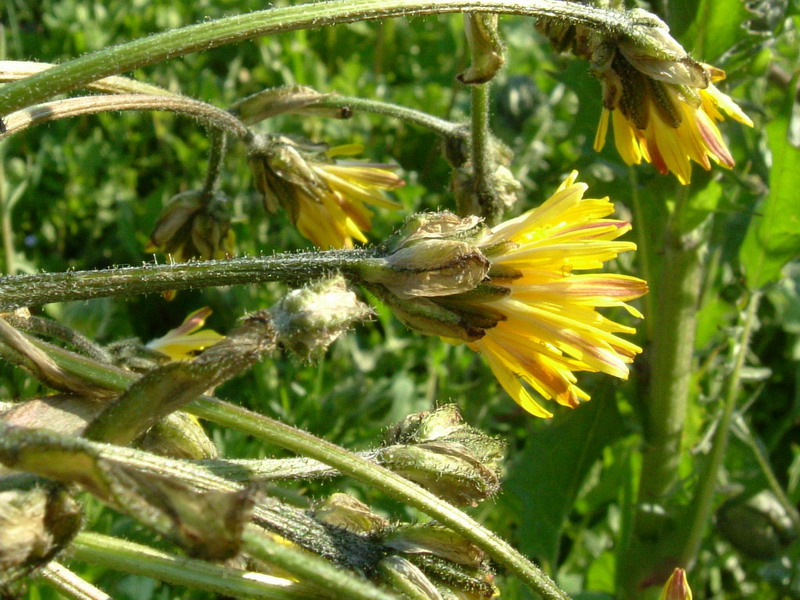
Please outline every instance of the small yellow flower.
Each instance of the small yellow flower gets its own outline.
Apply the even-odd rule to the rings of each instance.
[[[384,196],[383,191],[397,189],[405,184],[395,173],[392,165],[336,160],[335,157],[360,151],[357,146],[341,146],[323,152],[316,148],[301,145],[285,137],[274,138],[256,138],[251,146],[250,161],[256,180],[256,186],[261,193],[268,211],[274,213],[281,206],[287,210],[300,233],[321,248],[351,248],[355,240],[364,243],[368,240],[363,233],[371,230],[371,213],[367,205],[396,210],[400,205]]]
[[[692,592],[687,581],[685,569],[680,568],[676,568],[665,584],[659,600],[692,600]]]
[[[478,245],[491,262],[490,285],[505,287],[511,293],[475,306],[478,311],[486,310],[500,317],[496,325],[486,330],[485,335],[467,346],[484,355],[498,380],[515,401],[532,414],[544,417],[552,416],[522,384],[526,383],[542,397],[572,407],[590,397],[576,385],[575,371],[601,371],[625,380],[629,375],[628,365],[641,349],[616,333],[635,333],[634,329],[604,317],[596,309],[600,307],[622,306],[638,318],[642,315],[626,302],[647,293],[647,283],[635,277],[613,274],[575,274],[579,271],[601,268],[604,262],[636,247],[634,243],[615,240],[630,229],[630,223],[606,218],[614,210],[610,200],[582,198],[587,186],[576,182],[577,172],[573,172],[544,204],[488,231]]]
[[[212,312],[210,308],[204,307],[189,314],[180,326],[167,332],[164,336],[152,340],[146,344],[147,348],[161,353],[169,357],[173,361],[191,361],[199,353],[223,339],[224,336],[211,329],[201,329]]]

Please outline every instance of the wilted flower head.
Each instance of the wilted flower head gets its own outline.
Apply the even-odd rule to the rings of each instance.
[[[613,39],[579,26],[562,26],[544,23],[539,24],[560,51],[570,46],[574,53],[591,61],[593,73],[600,79],[603,86],[603,109],[594,144],[595,150],[600,151],[604,147],[610,120],[617,149],[626,164],[640,164],[643,160],[651,163],[663,174],[673,172],[682,184],[688,184],[691,179],[691,160],[708,170],[713,162],[730,169],[735,163],[716,124],[727,116],[749,126],[754,124],[733,100],[715,87],[714,83],[726,78],[724,71],[693,60],[669,34],[668,26],[653,16],[643,12],[648,18],[641,26],[648,36],[641,44],[625,38]]]
[[[383,190],[392,190],[403,186],[404,182],[393,171],[393,165],[350,161],[337,161],[335,157],[359,152],[361,148],[354,145],[337,147],[326,151],[325,147],[299,143],[284,136],[278,137],[257,136],[251,144],[249,159],[257,188],[262,195],[266,209],[274,214],[280,206],[287,210],[300,233],[322,249],[353,247],[353,240],[367,242],[364,232],[371,230],[371,214],[366,204],[396,210],[400,205],[384,196]]]
[[[204,307],[189,314],[180,326],[171,330],[161,337],[152,340],[146,344],[147,348],[164,354],[174,361],[189,361],[202,351],[222,340],[224,336],[211,329],[202,329],[206,319],[213,313],[210,308]]]
[[[174,196],[162,211],[152,232],[146,251],[161,250],[179,262],[195,258],[207,260],[223,258],[234,253],[234,237],[230,227],[231,220],[228,198],[220,192],[189,191]]]
[[[403,299],[383,285],[376,291],[408,326],[423,332],[467,343],[470,348],[484,355],[502,386],[524,408],[536,416],[551,416],[523,384],[528,384],[540,397],[573,407],[590,396],[578,387],[574,371],[600,371],[625,379],[629,373],[628,365],[642,349],[616,335],[636,331],[601,315],[596,308],[620,306],[639,318],[641,314],[626,303],[647,292],[647,284],[638,278],[612,274],[579,274],[575,272],[601,268],[604,262],[637,247],[631,242],[615,240],[630,229],[630,223],[606,218],[614,211],[610,200],[582,198],[587,185],[575,182],[578,173],[573,172],[550,199],[540,206],[489,230],[469,218],[458,228],[453,215],[443,215],[445,235],[456,235],[472,252],[476,250],[489,262],[482,283],[466,289],[455,286],[450,294],[428,295],[421,286],[413,298]],[[427,233],[400,237],[400,246],[423,239],[429,242],[426,253],[432,254],[436,228],[430,222],[422,224]]]
[[[665,584],[659,600],[692,600],[692,592],[687,581],[685,569],[680,568],[676,568]]]

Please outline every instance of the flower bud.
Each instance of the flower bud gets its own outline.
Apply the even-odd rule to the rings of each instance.
[[[315,358],[323,354],[331,343],[358,321],[366,319],[372,315],[372,310],[358,298],[347,286],[345,279],[338,275],[290,292],[280,300],[271,311],[279,342],[302,358],[308,360]]]
[[[421,569],[406,559],[396,555],[392,555],[381,560],[378,564],[378,568],[384,579],[404,597],[416,600],[443,600],[442,596],[435,586]]]
[[[380,283],[392,293],[401,298],[448,296],[471,290],[478,286],[485,278],[489,270],[489,262],[476,247],[462,241],[435,239],[419,240],[412,245],[401,248],[386,258],[367,260],[362,272],[365,279],[371,283]]]
[[[430,554],[458,564],[474,568],[482,566],[485,556],[481,549],[458,534],[447,528],[437,524],[427,523],[423,524],[402,524],[383,539],[385,545],[406,554]]]
[[[497,73],[504,64],[503,47],[498,35],[498,15],[494,13],[464,13],[464,23],[466,38],[472,54],[472,62],[468,69],[457,76],[458,80],[466,84],[477,84],[489,82]]]
[[[146,251],[153,251],[157,249],[169,255],[176,261],[180,262],[195,258],[206,260],[223,258],[234,253],[234,236],[230,229],[231,219],[228,198],[220,192],[189,191],[174,196],[162,211],[152,232]]]
[[[717,527],[722,535],[740,552],[748,557],[760,560],[773,560],[783,552],[797,539],[798,535],[791,516],[771,491],[764,490],[749,498],[738,497],[730,499],[721,506],[717,513]]]
[[[314,517],[321,522],[348,530],[352,532],[368,534],[383,529],[389,525],[388,521],[374,512],[365,504],[353,497],[343,493],[334,493],[314,509]]]
[[[502,440],[486,435],[462,422],[458,408],[454,405],[447,405],[434,411],[411,415],[395,426],[388,433],[389,445],[380,451],[378,458],[383,465],[426,488],[443,498],[456,504],[474,506],[494,494],[499,488],[500,470],[505,451],[505,444]]]
[[[692,592],[687,581],[685,569],[680,568],[676,568],[665,584],[659,600],[692,600]]]

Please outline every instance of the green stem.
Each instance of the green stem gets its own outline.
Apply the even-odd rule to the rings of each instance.
[[[53,588],[61,595],[71,600],[113,600],[113,598],[104,592],[83,579],[59,563],[52,561],[37,572],[37,577]]]
[[[8,192],[8,187],[5,169],[5,142],[0,142],[0,235],[2,238],[2,244],[4,259],[3,269],[6,274],[11,275],[16,271],[13,231],[11,216],[11,212],[12,208]]]
[[[724,460],[737,399],[740,391],[741,375],[747,353],[753,328],[756,322],[756,316],[762,292],[756,291],[752,295],[743,320],[743,326],[740,338],[735,346],[736,353],[732,371],[727,384],[722,414],[716,427],[713,443],[706,467],[700,478],[693,501],[690,505],[691,512],[688,516],[690,525],[681,554],[679,565],[690,569],[697,556],[705,532],[709,523],[718,480],[718,474]]]
[[[242,570],[163,552],[142,545],[95,533],[83,532],[78,534],[70,547],[70,554],[74,559],[120,571],[149,577],[172,584],[185,586],[227,596],[268,600],[306,600],[320,596],[299,584],[261,574]]]
[[[674,560],[671,549],[665,542],[671,532],[670,498],[678,481],[682,450],[683,435],[692,378],[697,313],[702,285],[702,234],[698,229],[686,234],[681,232],[681,217],[687,197],[684,188],[679,188],[675,209],[667,227],[662,265],[658,282],[653,282],[657,296],[651,319],[653,327],[652,345],[649,358],[650,380],[644,408],[644,446],[633,526],[625,564],[620,565],[621,598],[638,598],[641,592],[640,585]]]
[[[365,482],[435,518],[481,548],[506,569],[520,578],[546,600],[568,600],[569,596],[564,592],[537,567],[520,554],[506,542],[459,510],[417,485],[379,465],[305,432],[247,410],[203,395],[188,405],[185,410],[197,416],[240,431],[324,463],[338,470],[343,474]],[[137,375],[99,363],[40,341],[35,341],[37,346],[47,352],[48,356],[64,370],[84,378],[87,382],[122,391]]]
[[[11,276],[0,279],[0,310],[73,300],[83,300],[102,297],[115,297],[185,289],[271,281],[304,282],[320,277],[324,273],[338,270],[348,275],[357,275],[364,260],[370,255],[364,250],[314,252],[161,265],[150,264],[139,267],[116,268],[99,271],[81,271]]]
[[[187,406],[187,411],[199,417],[240,431],[332,466],[343,474],[365,482],[407,504],[421,510],[483,549],[491,557],[521,579],[537,593],[547,600],[564,600],[569,597],[536,566],[521,555],[506,542],[462,512],[421,487],[384,468],[315,436],[248,410],[213,398],[202,397]]]
[[[651,380],[645,419],[645,446],[638,498],[640,504],[660,504],[676,481],[681,455],[681,444],[691,382],[697,305],[701,285],[701,265],[699,244],[691,237],[676,240],[667,247],[655,313],[650,317],[655,321],[651,359]]]
[[[210,137],[210,147],[208,164],[203,190],[208,196],[209,201],[214,191],[217,189],[227,149],[227,137],[224,131],[216,128],[211,130]]]
[[[471,160],[474,178],[474,190],[476,194],[480,210],[479,214],[485,218],[488,225],[492,226],[498,223],[502,215],[502,204],[499,199],[493,184],[495,166],[492,154],[492,140],[489,126],[490,82],[470,85],[471,101]],[[477,61],[477,57],[473,57],[473,62]]]
[[[637,249],[636,256],[639,264],[641,277],[646,281],[650,282],[654,281],[651,254],[651,239],[649,235],[650,230],[646,225],[647,221],[642,204],[642,200],[639,191],[639,182],[636,168],[631,165],[628,169],[629,174],[632,206],[634,223],[633,228],[636,238]],[[653,340],[653,326],[655,311],[655,293],[649,293],[643,297],[644,306],[646,340]]]
[[[20,132],[32,126],[69,117],[112,111],[128,111],[151,110],[168,111],[193,117],[210,127],[228,131],[244,140],[250,136],[250,132],[245,125],[230,113],[203,102],[189,98],[179,96],[140,94],[113,94],[78,97],[44,103],[13,113],[6,118],[5,129],[0,135],[0,140]]]
[[[332,0],[322,2],[289,6],[248,13],[174,29],[88,54],[28,78],[8,84],[0,90],[0,117],[107,76],[130,71],[176,57],[256,37],[277,33],[365,20],[373,20],[394,17],[462,12],[490,12],[561,18],[570,22],[602,29],[610,34],[631,37],[638,43],[647,43],[647,37],[636,19],[626,12],[600,9],[579,3],[554,0],[426,0]]]
[[[411,124],[429,129],[445,137],[464,137],[467,133],[460,124],[436,117],[425,112],[394,104],[381,101],[350,96],[331,95],[324,98],[304,108],[330,108],[365,112],[395,118]]]
[[[174,96],[178,95],[160,87],[135,80],[130,78],[118,76],[114,76],[94,81],[86,85],[87,89],[98,92],[118,94],[158,94]],[[54,64],[42,62],[22,61],[10,61],[0,60],[0,82],[5,83],[20,80],[37,74],[54,67]]]

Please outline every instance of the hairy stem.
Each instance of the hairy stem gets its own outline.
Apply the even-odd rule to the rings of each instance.
[[[78,97],[44,103],[7,115],[5,122],[5,130],[0,135],[0,140],[20,132],[32,126],[64,118],[111,111],[154,110],[173,112],[193,117],[210,127],[227,131],[242,139],[248,138],[250,133],[246,126],[228,112],[203,102],[189,98],[178,96],[139,94],[115,94]]]
[[[174,29],[94,52],[64,63],[28,78],[11,83],[0,90],[0,116],[4,117],[10,113],[102,78],[191,53],[260,36],[302,29],[393,17],[462,12],[490,12],[559,18],[634,39],[638,43],[647,44],[647,37],[640,28],[637,19],[622,11],[600,9],[580,3],[555,0],[441,0],[432,3],[427,0],[330,0],[316,3],[296,5],[248,13]]]
[[[99,271],[81,271],[12,276],[0,279],[0,309],[4,310],[48,303],[104,297],[115,297],[166,291],[269,281],[305,282],[319,277],[328,272],[340,271],[348,275],[357,275],[364,259],[370,255],[364,250],[315,252],[173,264],[150,264],[139,267],[117,268]]]
[[[466,514],[414,483],[368,460],[310,434],[240,407],[203,395],[186,406],[186,410],[197,416],[243,432],[331,466],[343,474],[365,482],[391,496],[424,512],[483,549],[491,557],[524,582],[546,600],[568,600],[569,596],[532,563],[494,533],[486,529]],[[66,371],[80,376],[90,383],[120,391],[126,388],[136,375],[107,365],[103,365],[65,350],[37,340],[36,345],[43,349],[53,361]]]
[[[365,112],[395,118],[411,124],[429,129],[445,137],[463,137],[467,135],[467,131],[459,124],[439,118],[424,112],[410,108],[381,101],[350,96],[331,95],[323,98],[305,108],[331,108]]]

